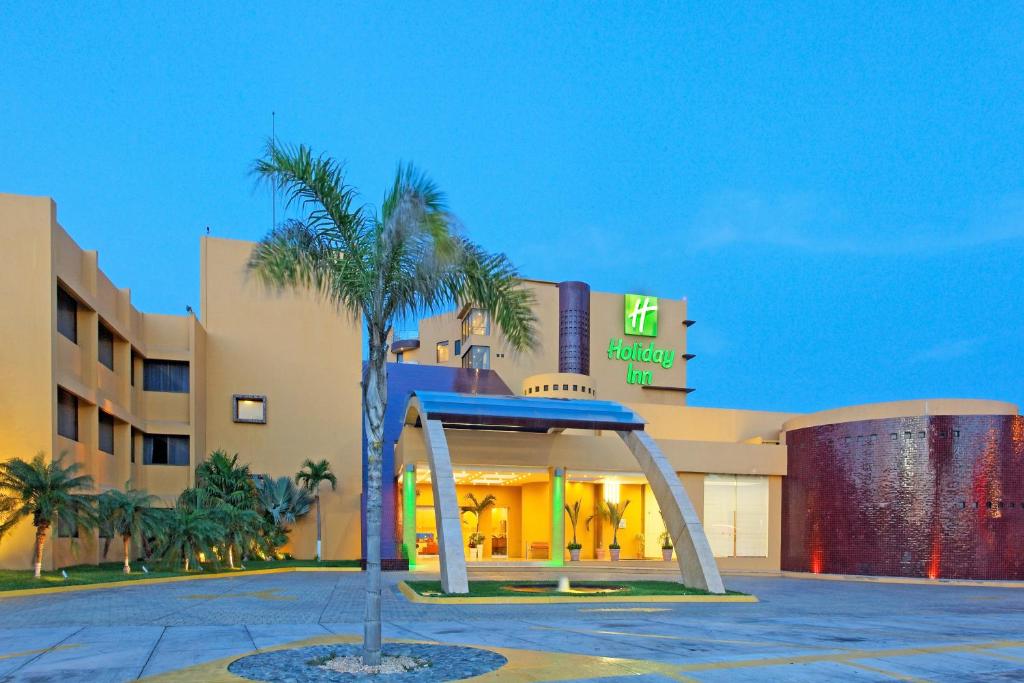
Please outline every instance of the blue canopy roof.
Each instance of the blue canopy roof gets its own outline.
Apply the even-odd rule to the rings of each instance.
[[[620,430],[643,430],[645,422],[639,415],[619,403],[608,401],[487,395],[416,390],[412,395],[419,401],[420,414],[428,419],[437,420],[450,427],[500,428],[539,431],[568,428]]]

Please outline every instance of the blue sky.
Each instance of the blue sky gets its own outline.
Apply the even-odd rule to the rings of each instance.
[[[54,196],[62,223],[83,247],[100,251],[101,266],[145,311],[183,313],[186,303],[198,307],[198,239],[208,225],[214,235],[257,240],[270,226],[270,199],[246,173],[269,131],[272,110],[281,141],[306,143],[347,160],[351,180],[370,203],[379,201],[399,159],[424,167],[449,193],[450,203],[477,241],[508,253],[529,277],[586,280],[596,289],[688,297],[695,324],[690,333],[692,404],[803,411],[861,402],[920,397],[988,397],[1024,403],[1022,291],[1024,266],[1024,6],[1012,3],[886,3],[857,7],[731,3],[735,5],[494,3],[304,4],[301,11],[265,4],[221,3],[196,10],[183,3],[46,5],[15,2],[0,14],[0,191]]]

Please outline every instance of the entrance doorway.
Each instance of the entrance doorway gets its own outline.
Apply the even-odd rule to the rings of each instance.
[[[508,558],[509,516],[509,507],[495,507],[491,509],[491,557],[496,558]]]

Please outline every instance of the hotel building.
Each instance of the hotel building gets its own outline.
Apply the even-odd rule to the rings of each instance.
[[[1024,579],[1024,421],[1013,404],[982,400],[923,400],[855,406],[806,415],[690,406],[687,302],[646,293],[593,292],[585,283],[526,280],[537,301],[538,347],[519,354],[506,345],[486,312],[471,305],[420,321],[416,333],[399,333],[391,340],[384,450],[385,483],[382,552],[392,566],[434,567],[479,562],[566,562],[574,530],[562,507],[580,503],[575,535],[583,560],[609,559],[614,536],[623,560],[661,559],[663,533],[675,540],[684,575],[687,561],[700,562],[706,576],[722,571],[800,571],[964,578]],[[0,422],[0,458],[66,453],[93,477],[98,491],[131,483],[170,503],[195,478],[195,467],[214,448],[238,454],[258,474],[293,476],[305,458],[328,458],[339,477],[338,490],[323,489],[324,559],[359,558],[364,552],[364,457],[360,388],[364,342],[360,321],[346,317],[310,295],[266,291],[245,273],[252,243],[209,237],[200,239],[201,293],[197,315],[154,315],[135,310],[129,290],[116,287],[101,271],[97,253],[81,249],[58,222],[55,203],[48,198],[0,195]],[[103,544],[96,534],[60,527],[47,545],[44,569],[101,561]],[[27,520],[0,540],[0,567],[30,568],[32,527]],[[287,550],[301,558],[315,554],[315,525],[311,516],[296,524]],[[616,530],[600,512],[610,502],[626,509]],[[472,502],[495,496],[480,516],[457,509]],[[116,542],[105,559],[120,560]]]

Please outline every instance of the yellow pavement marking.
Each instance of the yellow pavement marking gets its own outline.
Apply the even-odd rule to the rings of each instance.
[[[680,636],[664,634],[655,634],[609,630],[605,629],[591,630],[559,627],[533,626],[532,630],[541,630],[560,631],[590,635],[606,635],[681,641],[682,642],[693,642],[760,647],[789,647],[799,649],[824,649],[832,651],[838,650],[842,651],[844,648],[796,643],[780,641],[760,641],[729,639],[717,639],[688,636]]]
[[[978,650],[987,650],[1024,646],[1024,641],[994,641],[986,643],[962,643],[911,648],[900,648],[876,650],[850,650],[838,653],[801,655],[755,659],[698,663],[679,666],[678,670],[692,672],[701,671],[724,670],[825,662],[845,663],[851,661],[881,659],[896,657],[908,657],[931,654],[966,653],[982,654]]]
[[[268,601],[294,601],[298,599],[294,596],[278,595],[280,589],[269,589],[260,591],[234,593],[212,594],[195,594],[182,596],[183,599],[198,600],[211,600],[229,598],[240,598],[251,597]]]
[[[1004,653],[1000,653],[978,649],[972,651],[973,654],[978,654],[983,656],[990,657],[1017,663],[1024,663],[1024,657],[1021,657]]]
[[[859,662],[848,662],[840,662],[843,665],[878,674],[898,680],[907,681],[915,683],[927,683],[927,679],[924,679],[906,675],[880,668],[872,666]]]
[[[579,604],[583,602],[588,604],[599,603],[755,603],[759,600],[753,595],[669,595],[660,596],[644,595],[640,596],[610,595],[579,597],[555,596],[512,596],[490,597],[433,597],[420,595],[404,581],[399,581],[398,586],[399,590],[410,602],[425,604],[472,605],[516,604],[565,604],[570,603]]]
[[[679,671],[677,665],[646,661],[530,650],[524,650],[464,644],[463,646],[493,651],[505,656],[508,662],[497,670],[466,680],[482,683],[565,680],[568,671],[575,678],[599,678],[613,676],[635,676],[649,674],[659,674],[683,681],[693,680]],[[231,673],[226,669],[231,663],[251,654],[329,644],[348,644],[361,642],[357,636],[323,636],[262,649],[241,655],[232,656],[143,679],[151,683],[194,683],[199,680],[208,683],[240,683],[247,680]],[[428,641],[414,641],[403,640],[386,642],[422,643]]]
[[[44,648],[11,653],[4,654],[0,654],[0,660],[17,658],[40,654],[52,651],[56,651],[77,648],[83,646],[80,644],[66,644],[64,645],[58,645],[51,648]]]
[[[237,578],[251,576],[299,572],[358,572],[363,571],[358,567],[287,567],[281,568],[239,571],[234,573],[204,574],[200,575],[134,579],[77,585],[46,587],[5,591],[0,591],[0,599],[14,598],[50,594],[91,590],[121,588],[188,581]]]
[[[629,607],[625,608],[581,608],[579,612],[627,612],[650,613],[670,611],[670,608],[640,607]]]

